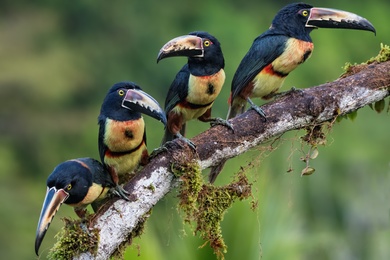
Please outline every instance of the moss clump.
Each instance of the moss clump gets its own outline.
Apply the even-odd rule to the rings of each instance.
[[[193,219],[192,215],[198,210],[198,202],[197,204],[198,195],[202,188],[203,182],[202,173],[200,168],[197,163],[193,162],[188,164],[185,166],[181,166],[180,168],[176,167],[174,171],[175,176],[179,177],[181,181],[181,184],[178,197],[180,198],[179,204],[179,208],[185,212],[184,221],[186,223],[190,223]]]
[[[390,46],[386,45],[385,46],[382,42],[381,44],[381,49],[378,55],[377,56],[372,58],[366,62],[366,64],[370,64],[375,62],[382,63],[380,62],[385,62],[389,60],[390,60]]]
[[[58,240],[49,253],[48,258],[51,259],[61,260],[64,259],[72,259],[73,257],[85,252],[89,252],[95,256],[97,248],[99,239],[99,232],[95,229],[86,231],[87,225],[81,220],[72,220],[64,218],[63,220],[65,224],[61,230],[56,236]]]
[[[368,64],[385,62],[389,60],[390,60],[390,46],[382,44],[381,42],[381,49],[379,53],[376,57],[373,57],[368,60],[367,61],[360,64],[352,64],[348,62],[347,62],[343,68],[344,72],[341,76],[341,78],[343,78],[356,73],[360,71],[365,68]]]
[[[340,76],[340,78],[344,78],[357,73],[366,68],[369,64],[385,62],[390,60],[390,46],[381,43],[381,49],[377,56],[373,57],[365,62],[364,62],[360,64],[356,64],[346,63],[343,69],[344,73]],[[385,100],[381,100],[373,104],[368,105],[374,110],[379,113],[380,113],[384,110],[385,106]],[[357,110],[346,115],[339,115],[336,121],[340,121],[345,118],[350,118],[348,119],[354,120],[355,119],[357,115]],[[390,105],[389,103],[388,110],[389,112],[390,110]]]
[[[225,186],[218,187],[211,185],[203,185],[198,197],[199,210],[196,212],[195,217],[197,225],[195,233],[199,232],[200,236],[209,243],[214,252],[218,258],[223,259],[223,253],[227,253],[227,247],[223,239],[220,225],[223,219],[225,213],[232,205],[237,200],[242,200],[251,196],[251,183],[250,185],[247,178],[242,172],[236,177],[238,179]]]
[[[223,239],[220,225],[223,219],[224,214],[232,205],[237,200],[242,200],[247,198],[252,195],[251,190],[251,185],[246,177],[243,173],[239,173],[231,183],[224,186],[217,187],[210,184],[204,184],[199,164],[192,163],[180,169],[180,175],[181,184],[178,197],[180,198],[179,209],[184,212],[184,222],[189,223],[193,222],[197,224],[193,234],[199,234],[201,238],[206,241],[202,246],[209,244],[219,259],[224,259],[224,255],[227,251],[227,247]]]

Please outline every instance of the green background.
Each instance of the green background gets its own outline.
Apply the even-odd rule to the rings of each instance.
[[[172,38],[196,30],[205,30],[217,37],[222,44],[226,65],[226,83],[213,108],[213,115],[225,118],[232,76],[240,61],[249,48],[254,38],[268,28],[275,14],[287,1],[103,1],[17,1],[5,0],[0,5],[0,250],[2,259],[35,259],[34,244],[36,227],[46,188],[45,180],[57,164],[68,159],[87,156],[98,158],[97,139],[97,118],[102,100],[110,86],[119,81],[128,80],[135,81],[163,105],[168,88],[176,73],[186,61],[185,58],[168,59],[156,64],[157,54],[162,45]],[[385,113],[378,114],[367,107],[359,110],[356,121],[345,120],[335,125],[327,136],[327,145],[319,147],[319,157],[310,163],[317,171],[309,177],[301,177],[300,173],[305,165],[298,159],[308,151],[299,141],[304,132],[298,131],[285,134],[274,152],[270,152],[261,147],[228,162],[216,185],[226,184],[241,167],[251,162],[254,166],[248,170],[258,208],[252,212],[250,208],[250,200],[236,203],[227,213],[222,224],[223,234],[228,248],[227,259],[390,259],[390,160],[389,115]],[[353,12],[369,19],[377,29],[377,36],[369,32],[323,29],[311,33],[315,48],[312,57],[287,77],[283,91],[293,86],[304,88],[335,80],[341,73],[345,62],[362,62],[377,54],[381,43],[390,44],[389,0],[357,1],[332,0],[325,3],[311,2],[315,6],[336,8]],[[155,207],[143,235],[126,251],[126,259],[216,259],[209,247],[198,248],[204,242],[193,235],[188,225],[184,225],[177,211],[177,194],[174,190]],[[77,217],[69,206],[63,206],[56,215],[41,247],[41,258],[45,259],[48,249],[57,241],[54,237],[63,224],[61,217]],[[163,125],[152,119],[146,118],[149,151],[159,146],[163,133]],[[208,128],[208,124],[194,121],[188,124],[188,137],[193,136]],[[287,173],[290,166],[295,170]]]

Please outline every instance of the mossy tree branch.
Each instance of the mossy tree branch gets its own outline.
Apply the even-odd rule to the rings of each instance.
[[[127,242],[133,230],[147,218],[151,208],[171,190],[179,182],[172,172],[172,168],[190,161],[197,160],[202,169],[218,164],[221,160],[237,156],[263,143],[288,131],[317,125],[333,120],[338,116],[355,111],[364,106],[382,100],[390,95],[390,61],[379,63],[374,63],[367,65],[360,65],[349,69],[348,75],[343,76],[335,81],[299,91],[294,92],[261,107],[267,115],[267,121],[263,122],[262,118],[255,112],[251,110],[231,120],[235,133],[222,126],[213,127],[192,139],[197,147],[197,154],[180,141],[175,141],[168,145],[167,150],[154,157],[146,167],[139,172],[135,178],[125,185],[125,189],[131,194],[132,202],[116,199],[106,204],[96,215],[90,223],[90,227],[100,229],[99,235],[100,239],[96,256],[86,253],[74,257],[74,259],[107,259],[123,244]]]

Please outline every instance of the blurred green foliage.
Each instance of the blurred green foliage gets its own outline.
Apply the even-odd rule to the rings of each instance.
[[[221,41],[226,61],[226,84],[213,109],[214,116],[225,117],[232,76],[240,61],[249,48],[254,38],[268,28],[274,15],[287,1],[183,1],[175,0],[159,2],[150,0],[136,1],[25,1],[3,0],[0,6],[0,202],[0,250],[2,259],[34,259],[34,246],[35,231],[46,187],[45,180],[57,164],[67,159],[88,156],[98,158],[97,143],[97,118],[101,103],[109,87],[120,80],[132,80],[140,85],[163,105],[168,88],[175,74],[186,61],[182,58],[165,60],[157,66],[156,57],[161,46],[172,38],[196,30],[207,30]],[[238,202],[228,211],[222,224],[222,231],[228,248],[227,259],[390,259],[390,159],[389,116],[385,113],[377,114],[369,108],[362,108],[354,122],[345,119],[329,132],[327,145],[319,147],[319,157],[310,162],[317,172],[307,177],[300,177],[300,172],[306,165],[298,160],[308,148],[300,145],[299,138],[304,132],[287,133],[274,152],[263,151],[261,147],[228,162],[216,185],[229,182],[240,167],[252,163],[247,172],[254,182],[254,193],[258,202],[257,211],[250,211],[250,201]],[[388,0],[358,1],[347,1],[330,0],[320,6],[346,10],[357,13],[371,21],[377,29],[377,36],[367,32],[323,29],[312,32],[315,49],[312,57],[289,76],[284,85],[284,91],[292,86],[303,88],[334,80],[342,73],[341,67],[347,62],[362,62],[377,54],[381,43],[389,44],[390,31],[388,13],[390,5]],[[198,249],[203,243],[182,221],[176,209],[178,194],[174,191],[155,207],[144,234],[126,253],[126,259],[216,259],[208,246]],[[76,217],[71,208],[64,205],[57,214],[41,246],[42,258],[46,257],[48,250],[55,242],[54,236],[63,224],[59,218],[66,216]],[[158,147],[164,130],[159,122],[146,117],[149,150]],[[187,136],[191,137],[208,128],[207,124],[195,121],[189,123]],[[287,173],[291,166],[294,171]]]

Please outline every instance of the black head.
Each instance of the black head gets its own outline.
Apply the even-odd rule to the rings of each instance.
[[[120,82],[113,85],[108,92],[103,102],[98,120],[100,124],[104,124],[106,117],[118,121],[126,121],[138,119],[141,117],[141,113],[148,115],[160,121],[165,125],[166,123],[166,117],[164,112],[158,102],[151,96],[142,90],[139,86],[132,82]]]
[[[92,173],[90,169],[87,165],[80,162],[76,160],[69,160],[58,165],[54,170],[47,180],[47,186],[50,190],[50,188],[54,187],[58,190],[62,189],[68,194],[68,198],[63,202],[66,204],[73,204],[81,202],[85,197],[88,192],[89,187],[92,185],[93,177]]]
[[[319,8],[303,3],[293,3],[282,8],[275,17],[270,28],[270,31],[275,31],[275,33],[282,33],[288,36],[307,41],[311,41],[309,34],[313,29],[320,28],[334,28],[351,29],[371,31],[375,33],[375,29],[371,23],[366,19],[355,14],[345,11],[327,8]]]
[[[75,159],[77,160],[70,160],[62,163],[57,166],[50,175],[47,180],[47,192],[42,207],[36,233],[35,250],[37,256],[40,245],[51,222],[62,203],[71,204],[76,204],[83,201],[92,185],[93,174],[90,168],[84,161]]]
[[[201,38],[204,52],[203,57],[189,57],[189,64],[190,62],[199,63],[205,63],[210,65],[214,67],[219,70],[219,69],[223,69],[225,65],[224,61],[224,57],[222,51],[220,43],[215,37],[208,33],[203,31],[197,31],[189,33],[189,35],[193,35]]]
[[[161,49],[158,55],[157,61],[168,57],[179,56],[188,56],[188,64],[192,74],[199,75],[208,75],[213,74],[224,68],[224,59],[220,43],[215,37],[208,33],[203,31],[196,31],[183,36],[176,37],[165,44]]]
[[[105,98],[101,107],[100,115],[98,120],[108,118],[113,119],[119,121],[125,121],[140,118],[141,114],[136,111],[123,108],[122,104],[128,90],[130,89],[141,90],[139,86],[132,82],[120,82],[113,85],[109,90]]]
[[[288,5],[284,7],[277,13],[272,22],[270,29],[275,31],[280,32],[288,36],[307,41],[311,41],[309,33],[315,28],[311,27],[306,27],[306,24],[310,16],[310,11],[313,6],[303,3],[294,3]]]

